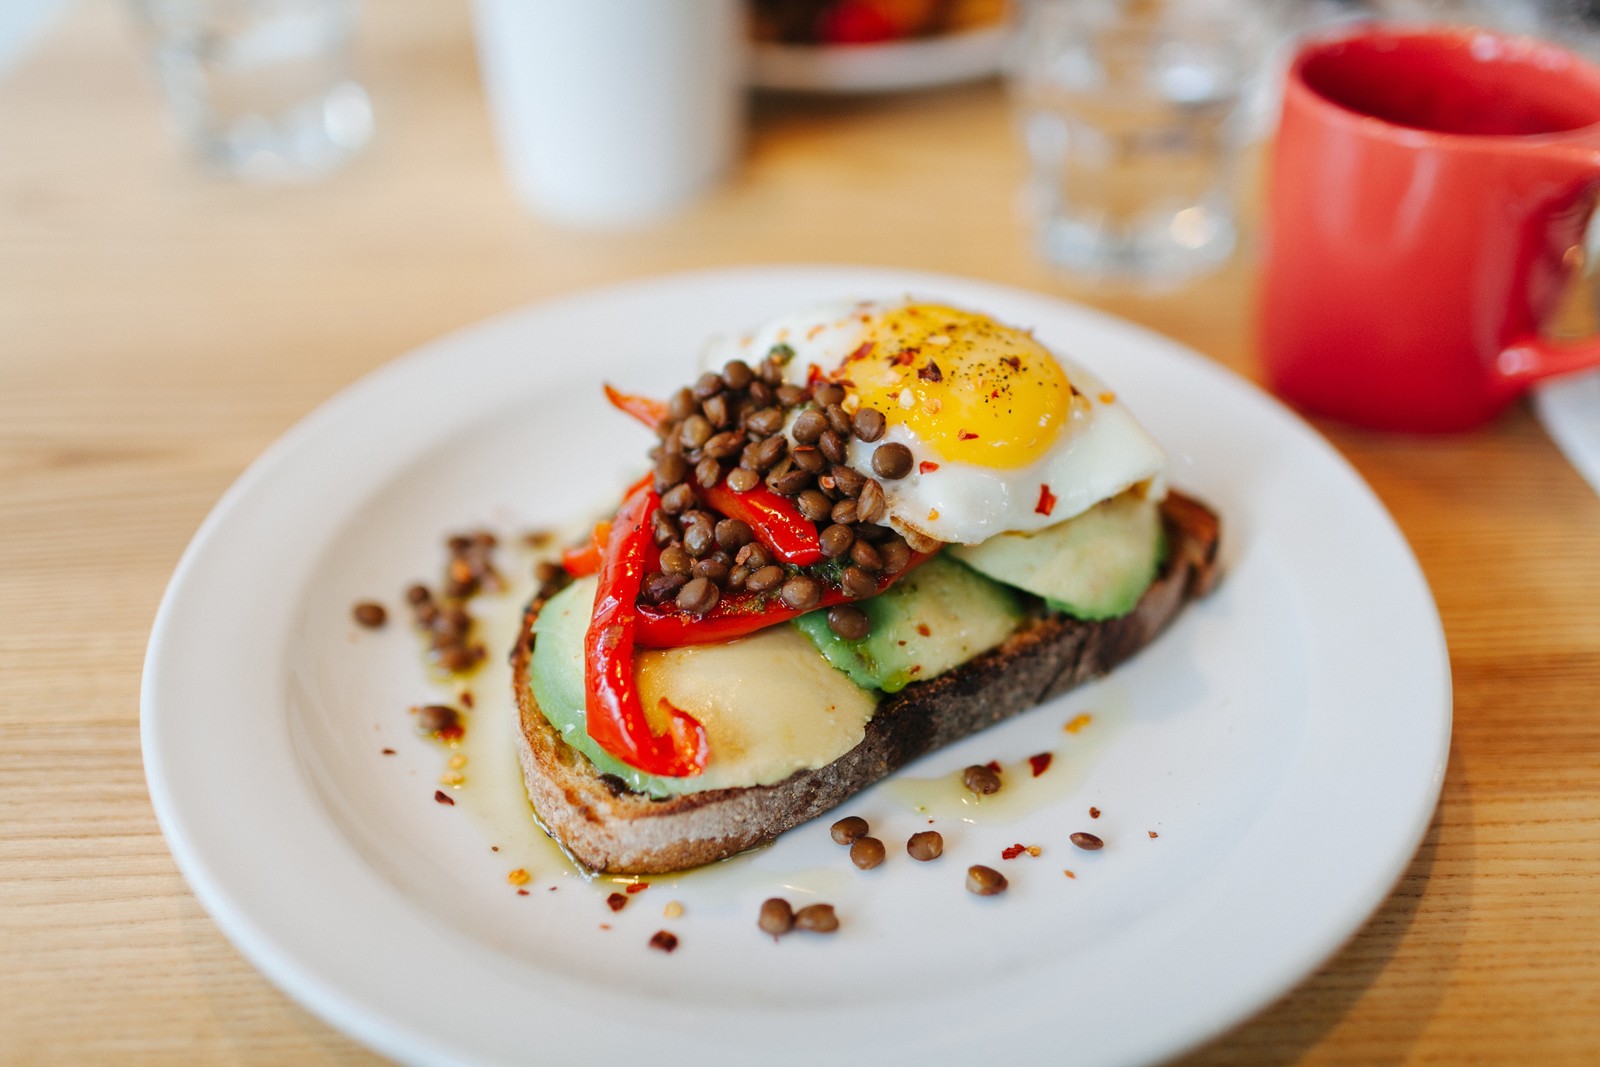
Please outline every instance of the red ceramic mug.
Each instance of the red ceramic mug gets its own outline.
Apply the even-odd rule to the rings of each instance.
[[[1375,428],[1413,432],[1469,429],[1492,418],[1537,379],[1600,365],[1600,339],[1556,344],[1539,335],[1582,259],[1582,239],[1600,188],[1600,69],[1550,44],[1468,28],[1407,28],[1382,25],[1312,42],[1300,49],[1289,70],[1271,171],[1261,314],[1264,368],[1271,387],[1303,410]]]

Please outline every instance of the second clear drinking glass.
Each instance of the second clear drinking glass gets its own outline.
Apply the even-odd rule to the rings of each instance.
[[[1029,198],[1041,254],[1049,263],[1085,279],[1157,287],[1174,284],[1216,268],[1231,255],[1237,240],[1235,191],[1238,157],[1248,132],[1248,108],[1271,36],[1268,4],[1246,0],[1037,0],[1027,6],[1010,77],[1020,131],[1030,162]]]

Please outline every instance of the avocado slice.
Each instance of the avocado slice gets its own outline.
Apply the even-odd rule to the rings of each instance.
[[[871,628],[866,637],[853,641],[841,637],[828,626],[826,608],[797,618],[793,624],[809,637],[830,663],[863,687],[894,693],[913,681],[936,676],[1003,642],[1019,626],[1023,611],[1017,595],[941,553],[922,564],[883,593],[856,603],[869,617]]]
[[[958,559],[987,576],[1043,598],[1051,609],[1085,620],[1109,619],[1131,612],[1158,572],[1165,553],[1165,538],[1158,503],[1129,490],[1072,518],[1032,534],[1003,533],[974,546],[961,546],[948,550]]]
[[[635,657],[635,680],[640,700],[655,729],[664,728],[663,700],[694,715],[706,729],[711,756],[703,773],[683,779],[647,775],[608,754],[588,735],[585,713],[584,645],[597,587],[593,577],[580,580],[545,603],[536,621],[530,683],[541,710],[567,743],[585,755],[600,772],[614,775],[633,790],[659,796],[721,788],[774,784],[796,771],[827,764],[859,744],[878,698],[829,665],[806,638],[788,626],[776,626],[727,642],[638,651]]]

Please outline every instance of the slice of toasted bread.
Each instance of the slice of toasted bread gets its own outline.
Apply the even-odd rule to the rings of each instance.
[[[1162,572],[1129,615],[1096,623],[1052,616],[1032,620],[1004,643],[956,669],[884,698],[857,746],[827,766],[795,774],[774,785],[715,790],[659,799],[627,791],[565,743],[539,710],[527,678],[540,600],[529,606],[512,660],[515,693],[520,711],[520,757],[529,796],[540,821],[574,859],[596,871],[619,874],[663,873],[705,864],[769,841],[784,831],[822,813],[922,755],[1018,713],[1108,671],[1150,643],[1190,599],[1207,593],[1216,580],[1219,527],[1215,514],[1198,502],[1173,492],[1162,505],[1170,549]]]

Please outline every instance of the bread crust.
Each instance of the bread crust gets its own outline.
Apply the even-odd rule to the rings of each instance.
[[[774,785],[722,789],[658,799],[628,791],[565,742],[540,711],[527,678],[540,600],[528,605],[511,661],[520,725],[519,752],[528,795],[543,826],[575,861],[599,873],[652,875],[707,864],[771,840],[780,833],[829,810],[918,757],[970,735],[1103,674],[1144,648],[1176,617],[1188,601],[1209,591],[1217,580],[1218,519],[1209,507],[1173,492],[1161,505],[1170,549],[1163,570],[1129,615],[1093,623],[1056,616],[1034,619],[1000,645],[956,669],[884,697],[858,745],[825,767],[799,772]]]

